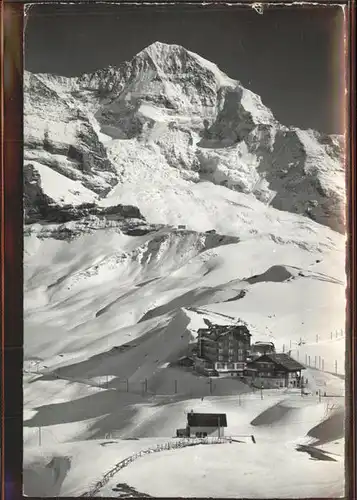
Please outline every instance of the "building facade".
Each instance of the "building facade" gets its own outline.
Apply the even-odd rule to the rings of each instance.
[[[265,354],[272,354],[276,352],[274,343],[273,342],[269,342],[257,341],[251,346],[250,353],[250,357],[252,360],[260,357]]]
[[[210,437],[224,437],[224,427],[212,427],[202,426],[198,426],[196,427],[190,427],[189,431],[190,429],[189,437],[195,437],[199,438]]]
[[[220,325],[212,325],[207,328],[198,330],[198,350],[197,355],[198,359],[197,364],[201,363],[207,368],[213,368],[217,373],[243,374],[246,365],[246,361],[249,354],[251,335],[245,323],[232,326]]]
[[[204,413],[196,413],[192,411],[187,415],[187,431],[188,437],[195,437],[200,438],[209,437],[224,437],[224,431],[227,426],[227,419],[226,414]]]
[[[273,387],[301,387],[301,371],[306,368],[296,361],[287,354],[281,353],[272,353],[270,354],[265,354],[258,358],[248,363],[245,372],[245,376],[249,377],[256,381],[259,381],[259,385]]]

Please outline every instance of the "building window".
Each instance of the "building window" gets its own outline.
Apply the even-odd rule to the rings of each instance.
[[[207,437],[207,432],[196,432],[196,437],[199,438],[203,438]]]
[[[218,361],[223,361],[223,356],[222,355],[218,355]]]

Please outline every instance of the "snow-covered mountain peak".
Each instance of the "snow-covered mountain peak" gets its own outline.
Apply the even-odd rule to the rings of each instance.
[[[53,204],[67,198],[62,190],[70,189],[76,199],[76,205],[104,198],[105,206],[121,203],[138,206],[148,221],[153,215],[151,206],[144,206],[144,194],[159,189],[161,199],[165,190],[174,187],[180,206],[193,185],[204,180],[232,191],[252,195],[261,202],[270,204],[280,210],[303,215],[339,231],[343,230],[344,175],[343,170],[343,141],[338,137],[281,125],[258,96],[225,74],[213,63],[179,45],[155,42],[142,50],[129,61],[74,78],[43,74],[25,73],[25,169],[30,188],[29,204],[47,194]],[[166,223],[168,211],[153,206],[155,223]],[[58,181],[65,177],[60,196],[47,180],[53,177],[53,170]],[[145,192],[137,201],[135,193],[142,192],[141,183],[146,182]],[[35,191],[32,182],[38,176],[43,180]]]
[[[157,41],[151,44],[143,49],[138,53],[136,57],[144,56],[146,54],[158,61],[163,58],[175,54],[179,57],[182,53],[187,51],[183,46],[176,44],[169,44]]]
[[[174,79],[185,73],[189,72],[189,76],[193,77],[198,73],[203,74],[207,72],[216,79],[217,87],[228,87],[235,88],[240,84],[226,75],[219,69],[217,65],[205,59],[199,55],[186,49],[182,46],[174,44],[168,44],[157,41],[142,50],[135,58],[149,57],[156,66],[162,70],[167,70],[166,77]]]

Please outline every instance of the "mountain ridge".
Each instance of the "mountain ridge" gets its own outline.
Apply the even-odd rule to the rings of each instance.
[[[330,136],[311,130],[304,131],[279,124],[269,109],[262,103],[261,98],[227,76],[214,64],[180,46],[155,42],[138,53],[131,61],[76,77],[65,77],[25,72],[25,172],[34,169],[41,178],[51,170],[79,185],[78,204],[85,195],[87,201],[98,202],[111,196],[115,188],[126,184],[136,155],[143,159],[144,179],[148,168],[158,170],[158,178],[171,176],[195,183],[203,181],[221,185],[231,190],[251,194],[257,199],[280,210],[300,214],[339,232],[344,232],[344,212],[343,141],[338,135]],[[93,194],[90,201],[84,192],[83,188]],[[32,190],[25,180],[25,193]]]

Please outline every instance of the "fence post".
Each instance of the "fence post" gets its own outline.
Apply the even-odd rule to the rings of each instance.
[[[310,356],[308,356],[308,366],[312,366],[310,364]]]

